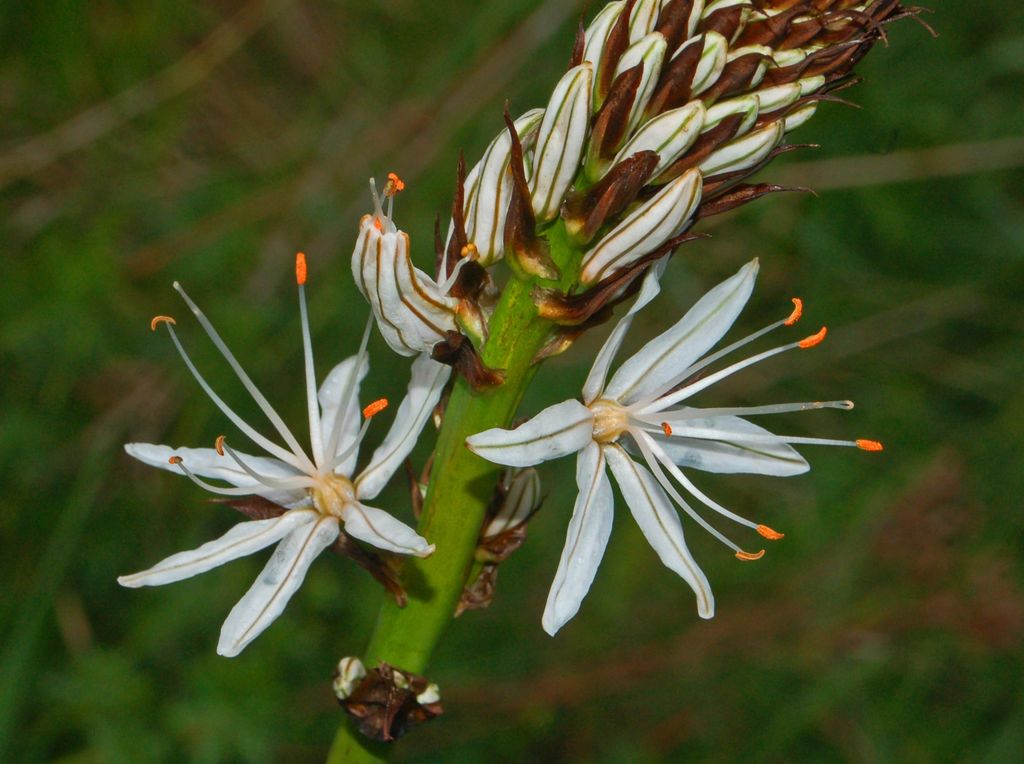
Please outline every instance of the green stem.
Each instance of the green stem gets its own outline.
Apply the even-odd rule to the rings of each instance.
[[[423,673],[436,646],[452,618],[472,564],[485,511],[501,468],[476,456],[465,447],[466,437],[490,428],[509,426],[535,370],[533,359],[551,335],[552,324],[539,318],[531,294],[533,283],[513,278],[504,290],[489,323],[490,334],[481,354],[487,367],[505,370],[505,381],[498,389],[477,392],[460,377],[455,382],[434,452],[434,465],[418,531],[437,547],[427,559],[408,559],[401,572],[410,600],[400,609],[390,597],[384,602],[364,660],[368,667],[383,662],[412,673]],[[339,727],[327,763],[386,761],[391,746],[367,742],[348,722]],[[575,281],[579,255],[559,222],[547,232],[552,257],[563,270],[562,285]]]

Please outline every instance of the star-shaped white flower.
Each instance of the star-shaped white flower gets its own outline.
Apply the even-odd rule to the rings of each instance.
[[[231,611],[221,629],[218,654],[234,657],[275,620],[302,582],[313,559],[338,538],[342,525],[347,534],[384,550],[423,557],[435,548],[408,526],[382,510],[364,504],[378,494],[409,453],[438,400],[450,369],[423,356],[414,361],[407,395],[398,408],[392,427],[363,470],[354,476],[359,446],[371,418],[388,405],[382,398],[359,412],[359,385],[368,370],[365,333],[360,352],[334,367],[317,391],[304,288],[307,267],[301,252],[296,258],[305,364],[305,381],[311,446],[307,452],[249,377],[202,312],[177,283],[175,287],[286,445],[282,446],[260,433],[231,409],[200,374],[175,333],[173,318],[155,317],[152,327],[163,324],[192,375],[230,422],[270,456],[255,456],[234,450],[220,437],[215,448],[180,448],[140,443],[126,444],[126,452],[149,465],[184,474],[205,489],[222,496],[258,495],[286,508],[278,517],[239,523],[221,537],[194,550],[178,553],[141,572],[118,578],[120,584],[130,587],[165,584],[195,576],[222,564],[280,542],[255,583]],[[231,487],[211,484],[202,478],[224,481]]]
[[[570,400],[549,407],[514,430],[492,429],[469,437],[467,446],[486,460],[522,468],[576,452],[578,494],[559,566],[547,600],[542,625],[552,635],[574,616],[591,585],[607,545],[613,518],[613,496],[605,468],[609,467],[637,524],[664,564],[688,582],[696,594],[699,616],[710,619],[714,613],[714,600],[707,580],[689,552],[675,504],[744,560],[759,558],[764,552],[747,553],[713,527],[684,498],[677,485],[704,506],[773,540],[783,535],[735,514],[703,494],[679,467],[723,473],[746,473],[786,476],[807,472],[809,465],[791,444],[850,445],[871,451],[882,449],[875,441],[845,441],[775,435],[741,417],[813,409],[851,409],[849,400],[736,408],[696,408],[685,404],[691,397],[743,368],[789,350],[813,347],[825,337],[825,329],[805,339],[767,350],[702,377],[697,374],[727,355],[772,330],[795,323],[803,307],[797,298],[791,316],[708,355],[734,322],[750,296],[758,268],[756,259],[706,294],[682,319],[622,364],[606,384],[607,373],[636,312],[656,296],[663,260],[647,275],[636,303],[617,325],[599,353],[583,388],[582,401]]]

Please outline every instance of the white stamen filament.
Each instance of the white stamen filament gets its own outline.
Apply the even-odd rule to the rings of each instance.
[[[365,419],[357,434],[356,438],[326,466],[323,474],[328,474],[332,472],[354,452],[358,449],[369,427],[372,417]]]
[[[349,378],[346,382],[344,398],[336,411],[329,435],[325,457],[325,461],[329,461],[329,465],[324,468],[321,474],[328,474],[350,454],[352,445],[345,449],[344,458],[338,458],[336,454],[339,442],[358,383],[359,374],[366,357],[366,351],[371,330],[373,326],[373,318],[372,313],[366,324],[358,353]],[[359,438],[353,442],[358,446]]]
[[[836,401],[796,403],[741,407],[703,408],[684,407],[676,410],[658,412],[656,417],[634,417],[641,421],[661,429],[660,423],[666,421],[671,423],[684,421],[692,419],[703,419],[721,416],[750,416],[827,409],[852,410],[854,406],[852,400]]]
[[[715,384],[725,378],[743,369],[779,354],[800,347],[800,342],[795,342],[765,351],[733,364],[706,377],[698,380],[644,406],[635,412],[636,415],[642,416],[663,410]]]
[[[315,471],[315,467],[295,437],[278,414],[252,381],[223,341],[203,312],[199,308],[188,296],[178,282],[174,282],[173,286],[181,295],[217,348],[225,358],[243,385],[298,458],[305,466],[304,471],[311,473]]]
[[[644,439],[645,434],[641,431],[634,433],[631,428],[630,433],[639,447],[644,458],[661,486],[678,505],[696,522],[708,532],[725,545],[737,552],[743,551],[740,547],[711,525],[688,504],[666,477],[659,462]]]
[[[303,462],[298,459],[296,455],[265,437],[246,422],[225,403],[200,373],[185,350],[170,322],[163,322],[180,356],[193,376],[207,395],[229,420],[237,427],[254,443],[296,469],[304,470]]]
[[[750,434],[736,431],[730,431],[711,428],[694,428],[680,427],[673,432],[673,437],[678,437],[720,441],[730,443],[800,444],[838,446],[847,447],[860,447],[857,441],[816,438],[812,437]]]
[[[645,433],[640,433],[650,449],[665,466],[682,487],[690,493],[702,503],[723,516],[737,523],[756,530],[759,525],[727,509],[713,500],[697,488],[659,445],[655,440]]]
[[[447,295],[454,284],[455,284],[459,274],[464,265],[470,261],[470,257],[463,257],[458,260],[449,276],[443,283],[439,285],[440,290],[443,294]]]
[[[325,459],[323,448],[320,411],[316,391],[316,378],[304,284],[298,284],[300,316],[304,356],[306,392],[311,448],[313,459],[319,470]]]
[[[233,487],[229,488],[216,486],[197,477],[184,463],[180,458],[174,462],[191,481],[205,490],[214,493],[227,496],[239,496],[252,495],[256,493],[256,486],[250,487]]]
[[[292,490],[300,488],[313,487],[316,483],[311,477],[305,475],[286,478],[273,478],[260,474],[242,460],[236,451],[225,442],[221,440],[219,445],[228,455],[244,472],[264,486],[271,489]]]

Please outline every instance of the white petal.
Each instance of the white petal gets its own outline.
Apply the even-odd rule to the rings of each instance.
[[[306,498],[305,489],[286,490],[270,488],[256,480],[244,471],[239,466],[227,453],[220,455],[215,449],[181,447],[177,448],[147,443],[127,443],[124,448],[129,455],[151,466],[183,475],[181,468],[168,462],[172,456],[180,457],[183,463],[191,472],[200,477],[218,479],[241,488],[252,488],[252,493],[288,507]],[[236,450],[236,455],[258,474],[274,479],[291,478],[305,474],[275,458],[250,455]]]
[[[744,436],[753,436],[758,439],[775,437],[767,430],[738,416],[718,416],[704,419],[687,419],[672,425],[673,435],[669,438],[656,433],[651,435],[677,465],[718,473],[742,473],[778,476],[791,476],[809,471],[808,462],[790,445],[782,442],[744,442]],[[688,431],[705,437],[686,437]],[[712,432],[721,439],[705,439]]]
[[[360,504],[348,504],[343,509],[343,516],[345,532],[378,548],[397,553],[425,557],[430,555],[434,550],[434,545],[430,544],[410,527],[383,510]]]
[[[696,593],[698,613],[702,618],[711,618],[714,614],[714,600],[708,581],[688,550],[685,541],[682,526],[676,511],[660,486],[647,469],[636,463],[619,447],[614,445],[603,448],[606,458],[622,494],[643,534],[664,564],[683,578]]]
[[[660,291],[660,280],[669,259],[665,257],[652,264],[648,269],[636,300],[612,331],[597,355],[583,387],[582,396],[584,403],[589,404],[601,396],[604,389],[608,371],[622,343],[636,313],[654,299]]]
[[[222,627],[217,650],[218,654],[228,657],[236,656],[280,615],[289,600],[301,584],[313,560],[337,539],[340,525],[335,517],[321,516],[317,521],[298,528],[283,539],[252,586],[230,612]]]
[[[706,294],[672,327],[649,342],[617,370],[607,387],[606,396],[628,405],[644,398],[660,395],[684,378],[690,365],[718,342],[734,322],[750,296],[758,268],[757,260],[744,266],[733,276],[715,287]]]
[[[548,596],[541,624],[548,634],[553,635],[576,614],[593,581],[602,558],[611,532],[613,516],[613,501],[610,483],[605,473],[605,461],[600,446],[592,442],[577,457],[576,479],[579,490],[557,571]]]
[[[360,499],[371,499],[379,494],[387,482],[412,450],[423,427],[430,417],[450,374],[451,367],[436,362],[422,354],[414,361],[407,393],[397,410],[391,427],[383,442],[374,452],[369,463],[354,483]]]
[[[593,429],[593,415],[589,409],[577,401],[571,400],[548,407],[532,418],[513,430],[494,428],[468,437],[466,443],[473,452],[494,463],[517,467],[531,466],[581,450],[592,441]]]
[[[294,530],[315,521],[319,514],[312,510],[291,510],[276,518],[238,523],[219,538],[204,544],[196,549],[177,553],[163,560],[148,570],[119,577],[117,583],[130,588],[161,585],[190,578],[238,558],[251,554],[276,542]]]
[[[330,443],[331,431],[335,424],[339,408],[347,397],[348,403],[335,452],[329,459],[349,448],[358,434],[361,424],[359,397],[360,384],[368,372],[368,357],[364,356],[364,361],[358,370],[358,375],[354,375],[358,355],[353,355],[335,366],[325,379],[318,392],[318,398],[321,408],[322,437],[325,444]],[[352,449],[351,455],[334,470],[340,474],[352,475],[358,455],[358,449]]]

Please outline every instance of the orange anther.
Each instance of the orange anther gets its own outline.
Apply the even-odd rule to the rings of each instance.
[[[883,444],[877,441],[862,439],[858,439],[856,442],[857,447],[862,450],[874,452],[884,451]]]
[[[387,176],[387,182],[384,189],[384,195],[389,197],[394,196],[401,192],[405,189],[405,183],[396,173],[390,172]]]
[[[762,524],[757,526],[756,531],[763,537],[770,540],[778,540],[784,537],[785,534],[778,532],[767,526]]]
[[[800,298],[794,297],[792,301],[794,305],[794,309],[788,318],[784,322],[784,326],[792,326],[801,318],[803,311],[803,303]]]
[[[815,346],[821,343],[825,339],[827,332],[827,327],[823,326],[817,333],[802,340],[798,343],[798,346],[803,349],[807,349]]]
[[[151,330],[156,331],[157,326],[162,323],[167,323],[171,325],[176,325],[175,319],[169,316],[159,315],[154,317],[151,321]]]
[[[224,448],[225,436],[221,435],[216,438],[215,443],[215,449],[218,455],[223,456],[224,454]]]
[[[381,398],[367,405],[362,411],[364,418],[369,419],[382,411],[388,407],[389,403],[386,398]]]
[[[174,455],[168,459],[168,463],[172,465],[180,465],[183,461],[182,457]]]
[[[379,231],[383,231],[383,226],[382,222],[380,218],[375,218],[373,222],[373,226]]]
[[[737,559],[744,561],[752,561],[761,559],[765,553],[763,549],[756,553],[750,553],[742,551],[738,551],[735,555]]]
[[[298,285],[305,285],[307,278],[307,268],[306,259],[304,253],[298,252],[295,257],[295,269],[296,281]]]
[[[673,432],[672,427],[666,422],[662,422],[661,427],[663,431],[666,436],[672,436]]]
[[[477,247],[474,243],[470,242],[461,249],[460,253],[461,257],[476,260],[479,258],[479,252]]]

